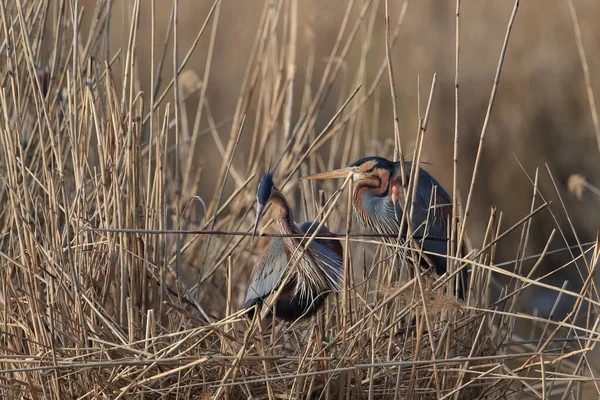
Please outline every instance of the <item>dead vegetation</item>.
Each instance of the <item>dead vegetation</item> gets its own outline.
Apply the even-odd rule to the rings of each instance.
[[[190,48],[180,48],[178,1],[173,2],[172,26],[167,37],[138,35],[140,7],[147,7],[152,27],[156,19],[156,2],[132,1],[127,48],[109,49],[107,35],[112,3],[98,0],[90,30],[80,31],[81,10],[74,1],[0,2],[1,81],[0,102],[0,201],[1,329],[0,390],[3,398],[493,398],[578,398],[586,390],[599,395],[591,353],[597,341],[599,296],[593,279],[600,255],[599,242],[570,245],[559,225],[548,238],[542,254],[527,252],[532,219],[568,217],[568,208],[548,202],[537,184],[542,173],[554,180],[549,168],[531,175],[531,210],[513,225],[503,224],[502,213],[491,207],[483,237],[469,240],[466,234],[478,169],[486,159],[479,148],[469,190],[458,194],[455,177],[450,192],[455,194],[458,225],[450,233],[453,243],[465,241],[470,251],[465,259],[456,258],[448,275],[469,267],[473,286],[465,303],[451,299],[449,276],[434,281],[425,273],[411,280],[388,283],[381,277],[403,257],[385,259],[384,246],[406,250],[405,244],[382,244],[378,237],[357,234],[349,206],[350,183],[329,182],[317,188],[298,177],[348,163],[371,151],[366,133],[376,126],[379,102],[396,102],[392,57],[382,57],[375,72],[367,70],[380,8],[388,2],[366,1],[349,3],[322,76],[297,74],[297,65],[315,61],[297,59],[298,12],[296,0],[265,2],[235,109],[228,121],[215,120],[207,90],[216,51],[215,40],[222,4],[219,0],[200,18]],[[345,246],[346,279],[342,291],[329,299],[326,309],[311,320],[287,324],[247,319],[240,307],[251,268],[267,238],[250,245],[257,179],[271,164],[280,186],[303,220],[324,220]],[[414,149],[402,144],[398,127],[377,153],[389,157],[405,157],[419,162],[436,88],[436,75],[426,79],[430,95],[420,100]],[[522,312],[518,307],[529,287],[542,287],[575,301],[566,317],[542,316]],[[560,267],[581,276],[581,291],[549,285],[536,271],[551,251],[570,252],[572,261]],[[513,232],[521,233],[515,259],[503,266],[495,263],[497,246]],[[187,62],[200,41],[209,45],[203,77],[188,68]],[[402,12],[388,24],[384,42],[392,53],[406,15]],[[502,50],[480,137],[483,145],[502,70]],[[204,158],[203,143],[214,140],[222,162],[198,167]],[[202,173],[216,176],[216,189],[210,197],[198,195]],[[150,60],[138,58],[136,45],[150,40],[153,51]],[[150,69],[150,91],[140,91],[139,68]],[[592,185],[580,177],[569,188],[577,196]],[[515,6],[502,47],[510,46],[510,30],[519,9]],[[345,62],[358,42],[360,50],[352,68]],[[531,337],[520,337],[515,331],[524,324],[531,325]],[[180,73],[169,76],[162,70],[167,63]],[[525,271],[522,264],[532,258],[534,267]],[[230,135],[223,141],[219,132],[227,127]],[[323,104],[335,104],[335,112],[329,113]],[[239,150],[242,136],[249,146]]]

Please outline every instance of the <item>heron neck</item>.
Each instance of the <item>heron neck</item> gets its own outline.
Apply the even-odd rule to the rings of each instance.
[[[296,224],[294,220],[293,212],[287,201],[281,192],[277,190],[274,190],[271,195],[271,202],[277,207],[278,213],[278,221],[281,229],[283,233],[290,234],[299,234],[301,233]]]

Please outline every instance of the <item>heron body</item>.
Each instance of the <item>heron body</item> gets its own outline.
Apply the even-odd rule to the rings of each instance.
[[[321,179],[345,177],[352,172],[354,181],[353,206],[356,215],[362,226],[374,233],[399,236],[405,203],[400,162],[393,162],[381,157],[371,156],[361,159],[342,169],[308,176],[304,179]],[[422,247],[439,276],[447,271],[447,240],[439,240],[448,236],[452,209],[452,199],[440,184],[424,169],[420,167],[411,217],[411,232]],[[467,276],[467,271],[463,268],[458,289],[458,297],[463,299]],[[412,165],[409,161],[404,163],[405,172],[404,189],[410,187],[409,176]],[[429,265],[423,257],[420,264],[425,267]],[[406,239],[406,223],[401,236]],[[384,238],[388,242],[396,242],[396,238]]]
[[[253,270],[243,308],[249,308],[255,305],[261,306],[273,292],[277,291],[287,275],[292,274],[275,302],[275,312],[277,317],[289,321],[312,316],[323,306],[328,293],[339,290],[343,268],[343,248],[338,240],[316,239],[306,248],[305,243],[318,226],[319,222],[305,222],[299,225],[295,223],[292,211],[284,196],[274,185],[270,174],[266,174],[261,180],[257,197],[259,208],[255,230],[264,208],[269,201],[278,209],[276,218],[281,234],[307,236],[307,239],[290,237],[272,238],[264,250]],[[331,233],[324,224],[317,235],[326,236]],[[298,265],[292,270],[296,261]]]

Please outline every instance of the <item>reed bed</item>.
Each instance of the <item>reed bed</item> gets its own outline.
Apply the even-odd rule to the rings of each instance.
[[[450,239],[454,250],[464,241],[468,250],[466,258],[452,256],[448,273],[440,278],[423,271],[412,279],[390,281],[385,272],[406,263],[403,254],[419,251],[412,242],[383,243],[381,236],[363,234],[351,217],[351,181],[310,184],[300,177],[345,165],[368,153],[419,162],[437,79],[430,77],[415,121],[414,150],[402,145],[398,129],[376,150],[372,145],[380,101],[391,101],[397,109],[391,53],[404,21],[404,12],[395,21],[388,18],[387,1],[350,1],[323,76],[312,76],[313,59],[297,60],[297,2],[265,1],[235,112],[228,121],[214,121],[207,94],[215,47],[221,3],[216,0],[207,15],[202,15],[190,49],[179,47],[178,2],[174,0],[168,37],[138,35],[140,7],[147,7],[153,28],[156,18],[156,2],[132,1],[127,48],[109,49],[107,36],[111,18],[111,1],[97,1],[91,26],[82,32],[77,1],[0,1],[0,105],[0,204],[0,295],[0,392],[2,398],[316,398],[439,398],[581,398],[583,392],[600,394],[590,355],[598,340],[598,293],[593,279],[600,255],[599,241],[569,247],[560,227],[551,234],[544,254],[526,255],[532,218],[568,218],[568,209],[548,202],[537,188],[540,175],[552,176],[549,167],[531,175],[531,212],[511,227],[503,224],[501,211],[491,208],[485,236],[473,240],[466,235],[478,168],[486,160],[482,148],[519,2],[509,20],[486,115],[469,191],[459,196],[455,180],[452,187],[456,213]],[[270,224],[261,227],[262,238],[251,242],[257,181],[269,167],[275,170],[276,183],[294,206],[296,220],[324,220],[344,246],[345,283],[342,291],[329,296],[326,307],[316,317],[290,324],[247,316],[241,307],[251,269],[266,241],[276,233]],[[576,300],[566,318],[542,317],[521,312],[518,306],[527,287],[541,286]],[[586,282],[579,292],[552,286],[533,273],[557,243],[573,257],[566,266]],[[386,55],[372,72],[371,48],[378,7],[386,7]],[[496,246],[513,231],[521,231],[521,243],[511,264],[495,265]],[[462,267],[471,270],[471,289],[464,302],[450,296],[452,280]],[[186,65],[199,42],[209,43],[203,77]],[[201,164],[205,142],[216,141],[221,163]],[[199,182],[206,173],[218,177],[212,197],[200,197]],[[137,58],[136,42],[152,40],[151,60]],[[151,69],[150,91],[141,91],[138,69]],[[456,103],[447,106],[458,108],[460,74],[456,61]],[[532,327],[530,337],[520,337],[515,330],[524,325]],[[525,260],[535,258],[535,268],[526,273],[521,269]],[[349,72],[346,61],[350,54],[358,60]],[[169,62],[176,73],[168,77],[163,70]],[[306,74],[298,74],[297,63],[307,63]],[[456,57],[460,53],[456,24]]]

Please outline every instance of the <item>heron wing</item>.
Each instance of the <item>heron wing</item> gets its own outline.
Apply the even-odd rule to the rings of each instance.
[[[268,295],[272,292],[277,289],[278,285],[289,269],[288,260],[284,240],[281,238],[273,238],[264,250],[259,259],[254,269],[248,286],[247,293],[244,305],[245,308],[252,306],[258,300]]]
[[[451,218],[452,210],[452,201],[449,195],[436,179],[431,176],[425,169],[419,168],[419,182],[416,192],[415,204],[412,213],[412,230],[414,235],[418,237],[428,236],[438,238],[436,239],[424,240],[423,245],[424,250],[430,252],[440,254],[440,256],[428,255],[437,268],[437,273],[443,273],[446,269],[446,262],[447,242],[439,239],[447,237],[447,230],[449,218]],[[391,183],[392,197],[396,189],[401,195],[401,178],[400,163],[396,163]],[[396,205],[395,213],[399,216],[398,221],[400,220],[404,201],[399,201]],[[405,162],[405,168],[406,174],[409,175],[412,165],[410,162]],[[435,186],[435,197],[432,202],[431,196]],[[408,175],[406,181],[410,186]]]
[[[423,207],[418,210],[419,216],[412,222],[422,225],[414,229],[422,236],[425,232],[423,220],[424,222],[429,215],[427,231],[427,236],[439,238],[445,238],[449,237],[448,229],[452,215],[452,200],[450,196],[446,191],[427,171],[421,170],[420,173],[422,183],[418,189],[419,203],[428,205],[432,204],[433,208]],[[424,250],[430,252],[440,254],[440,256],[432,255],[428,255],[436,267],[436,273],[441,274],[446,273],[447,265],[446,253],[447,255],[448,242],[443,240],[432,240],[424,240],[423,246]],[[435,198],[431,202],[432,191],[435,186]]]
[[[309,247],[308,251],[315,260],[319,268],[321,273],[326,279],[329,286],[339,290],[342,277],[343,263],[342,259],[343,255],[343,249],[339,241],[323,239],[315,239]],[[300,229],[305,235],[308,233],[312,234],[319,225],[319,221],[309,221],[298,225]],[[319,235],[326,235],[331,232],[324,224],[319,231]]]
[[[449,235],[448,228],[452,214],[452,199],[440,183],[424,169],[420,167],[419,174],[419,184],[417,190],[416,206],[412,212],[412,223],[413,233],[417,236],[427,236],[446,239]],[[436,267],[436,272],[441,275],[447,271],[447,261],[446,257],[448,244],[447,240],[424,239],[423,244],[423,249],[428,252],[439,254],[439,256],[430,254],[428,256]],[[390,181],[392,198],[394,192],[394,185],[401,186],[401,179],[400,162],[394,165],[393,177]],[[464,289],[469,276],[466,267],[462,272],[461,280],[463,281],[459,287],[459,297],[464,298]],[[433,204],[434,208],[430,210],[432,190],[436,187]],[[405,162],[405,169],[408,175],[412,166],[411,162]],[[401,216],[401,211],[396,206],[396,213]],[[464,258],[465,250],[463,246],[461,252]],[[425,228],[425,221],[428,221],[426,232]],[[397,206],[404,203],[400,201]]]
[[[267,296],[278,288],[279,284],[288,272],[292,265],[284,239],[280,238],[273,238],[261,255],[250,280],[244,305],[247,308],[255,304],[258,300]],[[343,272],[343,268],[342,255],[335,252],[331,247],[327,245],[328,240],[321,239],[314,240],[308,248],[305,256],[309,256],[314,260],[314,264],[319,268],[320,275],[324,278],[328,287],[334,288],[339,290]],[[306,234],[309,226],[305,223],[299,226],[302,233]],[[330,232],[325,228],[322,233]]]
[[[321,273],[326,279],[329,287],[335,288],[336,290],[340,290],[340,284],[343,277],[343,264],[342,257],[334,252],[330,247],[318,242],[313,242],[309,247],[312,256],[316,259],[316,263],[319,268]]]

